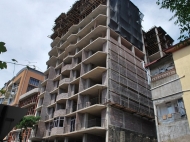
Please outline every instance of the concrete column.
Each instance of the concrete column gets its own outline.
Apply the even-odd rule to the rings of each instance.
[[[65,137],[64,142],[68,142],[68,137]]]
[[[86,87],[89,88],[90,86],[90,79],[86,79]],[[85,89],[86,89],[86,88],[85,87]]]
[[[160,137],[158,127],[158,122],[157,109],[155,103],[153,102],[154,111],[155,119],[156,128],[157,134],[157,138],[158,142],[162,142],[160,140]]]
[[[88,52],[88,57],[89,57],[93,54],[91,50],[89,51]]]
[[[84,123],[84,128],[87,128],[88,126],[88,114],[86,112],[84,115],[84,121],[83,125]]]
[[[55,137],[54,142],[58,142],[58,139],[56,138]]]
[[[105,121],[106,125],[106,142],[109,142],[109,119],[110,115],[109,117],[110,113],[109,115],[109,109],[110,109],[108,105],[107,104],[106,113],[106,123]]]
[[[79,42],[81,38],[80,35],[77,39],[77,42]]]
[[[158,35],[158,31],[156,27],[155,26],[155,31],[157,39],[159,49],[160,53],[160,56],[163,57],[162,46],[161,48],[160,40]]]
[[[121,36],[119,36],[118,39],[119,46],[121,46]]]
[[[75,54],[79,52],[79,48],[76,48],[75,50]]]
[[[132,46],[132,51],[135,56],[135,48],[136,47]]]
[[[106,22],[107,26],[108,26],[110,22],[110,0],[107,0],[107,24]]]
[[[87,134],[85,134],[84,133],[82,142],[87,142]]]
[[[145,63],[147,64],[148,61],[147,60],[146,50],[145,45],[144,38],[142,30],[141,29],[142,39],[143,47],[144,59]]]

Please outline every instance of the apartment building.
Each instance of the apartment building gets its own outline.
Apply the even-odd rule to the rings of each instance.
[[[45,73],[45,80],[41,83],[42,89],[39,98],[38,106],[36,109],[37,113],[40,114],[41,120],[34,132],[38,134],[30,139],[34,140],[53,142],[95,142],[99,141],[102,142],[149,141],[156,142],[156,131],[154,117],[153,104],[151,100],[151,92],[148,84],[147,75],[142,62],[145,56],[141,26],[142,15],[137,7],[133,3],[128,0],[81,0],[76,2],[66,14],[62,13],[55,21],[54,32],[50,37],[54,40],[51,44],[51,49],[48,53],[50,57],[47,63],[48,67]]]
[[[38,88],[44,78],[44,77],[43,73],[37,70],[30,68],[23,68],[10,80],[7,82],[5,84],[3,88],[6,91],[5,94],[1,94],[0,100],[1,102],[0,103],[8,105],[16,106],[18,107],[27,109],[27,115],[35,115],[35,110],[37,106],[38,100],[38,96],[40,92],[40,89]],[[8,140],[8,142],[15,142],[19,141],[19,135],[21,130],[19,129],[13,129],[9,134],[7,138]],[[21,135],[23,135],[23,140],[29,140],[30,136],[30,129],[29,129]]]
[[[152,98],[154,106],[155,118],[157,130],[157,136],[158,142],[180,141],[189,141],[190,136],[190,132],[189,125],[187,118],[187,114],[186,110],[185,101],[189,103],[188,99],[184,98],[184,93],[181,81],[185,76],[183,76],[177,73],[177,67],[173,58],[172,54],[168,54],[163,57],[155,61],[147,66],[150,70],[151,80],[151,84]]]
[[[38,87],[42,80],[44,80],[44,78],[43,73],[37,70],[30,68],[24,68],[20,70],[11,80],[6,83],[6,89],[5,87],[6,92],[4,96],[4,101],[1,103],[14,106],[18,106],[19,102],[19,97],[29,91],[33,89]]]
[[[40,93],[40,88],[35,88],[29,91],[24,94],[22,94],[19,98],[19,102],[18,107],[27,109],[27,113],[26,116],[36,116],[34,115],[38,116],[38,114],[36,114],[36,109],[38,102],[38,96]],[[19,137],[21,130],[16,128],[12,130],[9,134],[8,138],[8,142],[15,142],[20,141],[19,138]],[[26,142],[30,141],[30,137],[33,137],[31,136],[36,134],[31,130],[33,129],[29,128],[23,132],[22,133],[22,140],[26,141]]]

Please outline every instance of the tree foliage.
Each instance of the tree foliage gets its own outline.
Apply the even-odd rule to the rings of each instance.
[[[5,43],[4,42],[0,42],[0,54],[2,54],[2,53],[7,51],[6,46],[5,48]],[[0,69],[8,68],[7,67],[7,66],[6,62],[0,61]]]
[[[169,9],[174,15],[169,19],[171,20],[175,20],[174,24],[179,26],[180,30],[180,35],[179,39],[182,40],[186,40],[184,39],[190,38],[190,0],[157,0],[157,4],[161,6],[160,8],[163,9]]]
[[[20,124],[17,124],[16,128],[22,129],[22,128],[26,129],[29,128],[33,128],[35,124],[36,125],[40,119],[40,117],[30,116],[24,116],[20,122],[18,123]]]
[[[6,92],[6,90],[2,89],[0,91],[1,94],[5,94]]]

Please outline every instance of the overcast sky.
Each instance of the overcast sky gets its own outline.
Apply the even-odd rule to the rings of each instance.
[[[76,0],[0,0],[0,41],[5,42],[8,51],[4,54],[0,54],[0,60],[7,61],[11,61],[11,59],[16,59],[19,63],[24,64],[36,65],[38,70],[44,72],[46,69],[46,62],[48,59],[48,53],[51,48],[49,44],[53,41],[46,36],[53,34],[52,33],[52,28],[54,24],[54,20],[63,12],[67,12],[68,10]],[[131,0],[139,9],[144,15],[144,20],[142,24],[144,30],[146,31],[155,26],[162,26],[169,35],[176,41],[179,36],[179,31],[178,27],[173,24],[173,21],[167,21],[173,15],[167,10],[160,10],[156,4],[156,0]],[[14,66],[8,63],[8,68],[0,71],[0,88],[3,87],[4,83],[11,79],[13,76]],[[15,71],[14,75],[21,69],[24,67],[20,66],[15,66]]]

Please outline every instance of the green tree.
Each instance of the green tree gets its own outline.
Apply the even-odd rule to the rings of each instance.
[[[22,133],[26,130],[28,129],[26,128],[32,128],[33,129],[36,124],[37,124],[40,119],[40,117],[30,116],[24,116],[20,122],[16,125],[16,128],[21,129],[20,136],[20,141],[22,141]]]
[[[190,38],[190,0],[157,0],[157,4],[161,6],[160,8],[163,9],[169,9],[174,15],[168,20],[175,20],[174,24],[179,26],[180,32],[180,37],[178,39],[182,41],[183,40],[188,39],[186,38]]]
[[[4,42],[0,42],[0,54],[2,54],[2,53],[7,51],[6,46],[5,48],[5,43]],[[8,68],[7,67],[7,66],[6,62],[0,61],[0,69]]]
[[[35,124],[36,125],[40,119],[40,117],[30,116],[24,116],[20,122],[18,122],[20,123],[16,125],[16,128],[22,129],[33,128]]]

